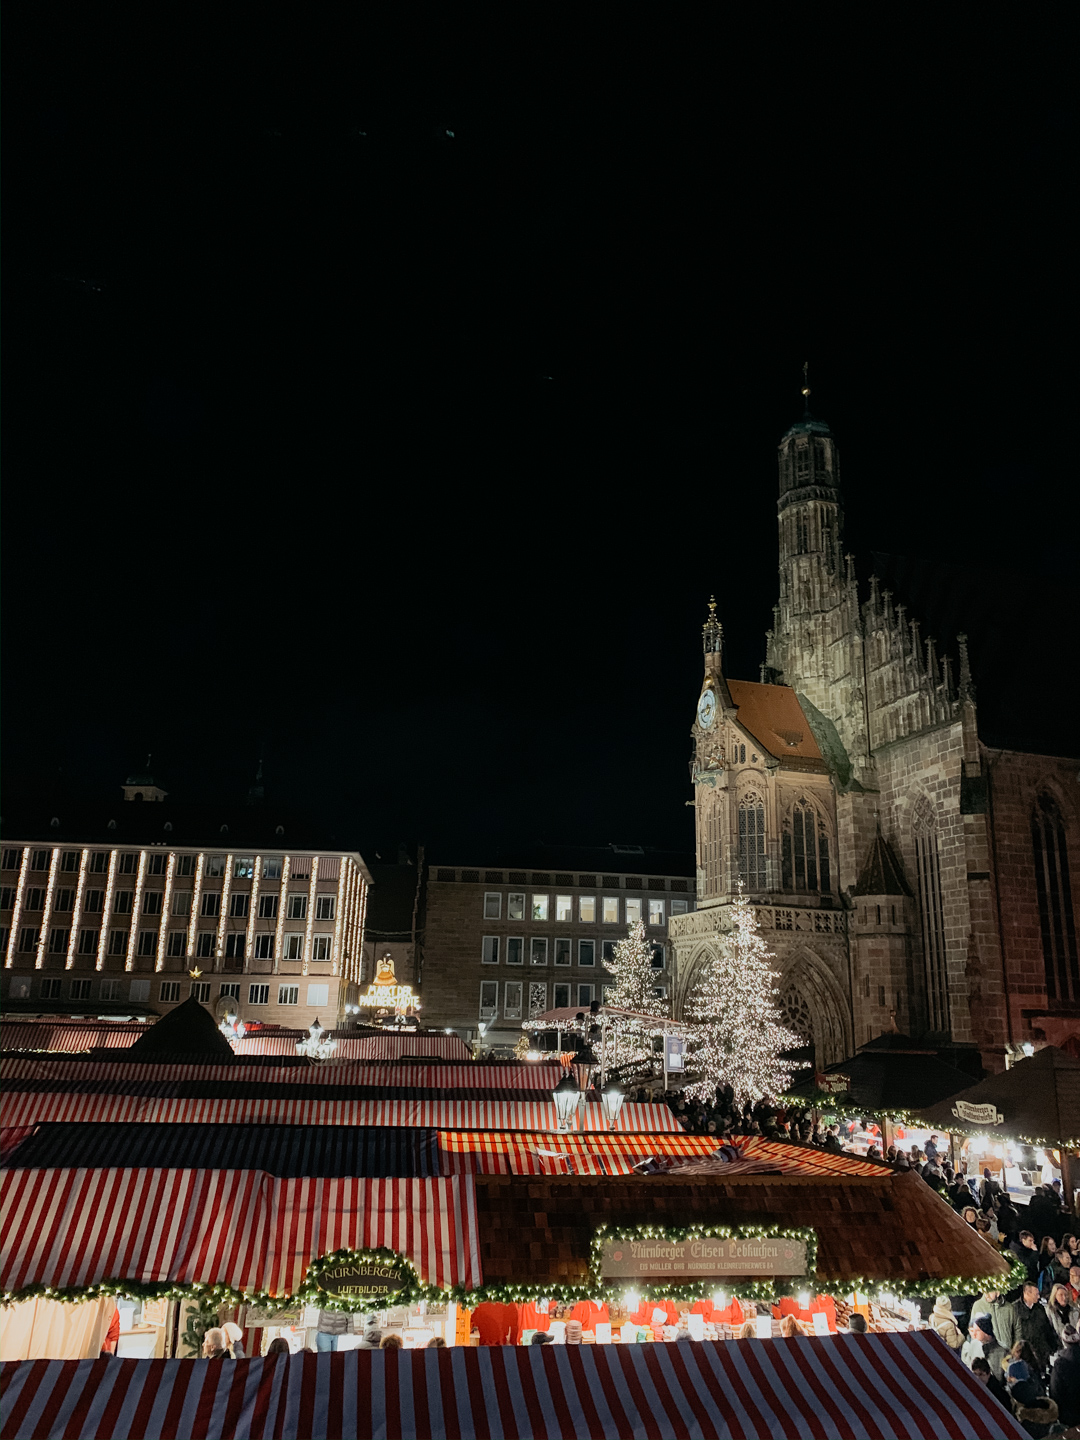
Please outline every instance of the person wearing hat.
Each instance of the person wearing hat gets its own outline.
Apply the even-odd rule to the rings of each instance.
[[[1080,1426],[1080,1330],[1070,1324],[1063,1331],[1063,1348],[1052,1365],[1049,1384],[1049,1394],[1058,1407],[1060,1423],[1067,1427]]]
[[[1006,1373],[1006,1382],[1014,1415],[1027,1433],[1035,1440],[1043,1440],[1058,1420],[1058,1406],[1053,1399],[1040,1396],[1036,1382],[1032,1379],[1027,1364],[1017,1359],[1010,1364]]]
[[[964,1341],[961,1351],[961,1360],[971,1369],[976,1358],[986,1360],[994,1377],[1000,1378],[1003,1372],[1003,1362],[1006,1356],[1005,1350],[997,1341],[993,1332],[991,1319],[987,1314],[972,1317],[970,1322],[968,1339]]]
[[[928,1323],[941,1337],[952,1350],[960,1350],[963,1343],[963,1337],[957,1325],[948,1297],[941,1296],[936,1300]]]
[[[229,1343],[229,1351],[233,1359],[241,1359],[246,1358],[242,1342],[243,1333],[240,1327],[234,1322],[229,1321],[221,1327]]]

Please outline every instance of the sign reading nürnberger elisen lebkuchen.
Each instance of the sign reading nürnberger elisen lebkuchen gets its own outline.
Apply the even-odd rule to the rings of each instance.
[[[771,1275],[798,1276],[807,1274],[806,1245],[801,1241],[779,1237],[751,1237],[737,1239],[703,1238],[672,1241],[657,1239],[604,1241],[601,1255],[601,1271],[604,1278],[635,1278],[716,1277],[736,1275]]]

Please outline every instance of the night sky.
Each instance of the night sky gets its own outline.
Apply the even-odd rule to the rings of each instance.
[[[814,407],[839,437],[849,545],[864,583],[875,565],[945,649],[961,627],[971,634],[982,731],[988,742],[1076,755],[1076,583],[1075,94],[1052,13],[966,12],[955,33],[865,22],[857,10],[762,12],[735,25],[693,8],[646,27],[585,30],[574,8],[450,18],[416,10],[413,32],[280,33],[196,17],[34,9],[7,23],[5,779],[9,800],[103,801],[146,756],[174,801],[237,803],[263,757],[267,805],[305,806],[348,826],[371,857],[406,840],[458,864],[533,842],[693,847],[687,767],[706,602],[715,590],[726,634],[728,674],[756,680],[776,594],[775,443],[800,410],[801,365],[810,360]]]

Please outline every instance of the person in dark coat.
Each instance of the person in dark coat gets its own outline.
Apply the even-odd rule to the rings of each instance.
[[[1003,1377],[1003,1363],[1006,1357],[1006,1351],[997,1341],[993,1332],[991,1320],[988,1315],[979,1315],[971,1319],[968,1339],[964,1342],[961,1351],[961,1360],[973,1370],[975,1359],[984,1360],[988,1365],[992,1374],[999,1380]]]
[[[318,1352],[335,1351],[339,1349],[341,1337],[349,1333],[351,1328],[351,1316],[344,1311],[320,1310],[316,1330],[316,1347]]]
[[[990,1365],[984,1358],[976,1357],[970,1367],[974,1376],[985,1386],[1006,1409],[1012,1410],[1007,1388],[1003,1380],[993,1374]]]
[[[1010,1243],[1009,1249],[1018,1261],[1026,1267],[1029,1279],[1037,1282],[1039,1271],[1039,1251],[1031,1230],[1021,1230],[1015,1240]]]
[[[1038,1285],[1029,1280],[1023,1286],[1020,1300],[1010,1307],[1011,1312],[1008,1318],[1009,1340],[1008,1349],[1018,1342],[1022,1342],[1029,1347],[1040,1373],[1044,1373],[1049,1365],[1052,1355],[1061,1347],[1057,1333],[1039,1297]]]
[[[1064,1347],[1052,1365],[1049,1384],[1049,1394],[1058,1406],[1060,1422],[1067,1428],[1080,1425],[1080,1331],[1069,1325],[1063,1333]]]

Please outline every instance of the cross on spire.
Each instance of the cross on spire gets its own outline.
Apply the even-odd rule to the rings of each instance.
[[[809,384],[808,374],[809,362],[805,361],[803,365],[803,387],[801,392],[805,403],[804,416],[808,418],[810,414],[809,407],[809,398],[811,391]]]

